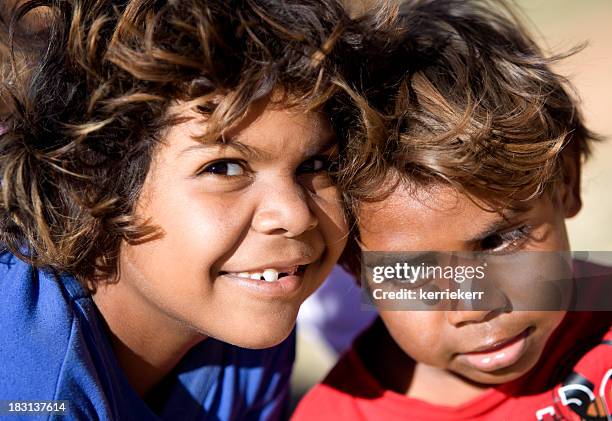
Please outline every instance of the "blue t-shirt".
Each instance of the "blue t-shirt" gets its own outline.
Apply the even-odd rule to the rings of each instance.
[[[67,415],[57,419],[147,420],[156,419],[191,420],[283,419],[289,416],[289,378],[295,355],[295,332],[279,346],[263,350],[248,350],[208,338],[190,350],[164,382],[164,399],[156,414],[134,391],[120,367],[111,347],[104,323],[92,299],[74,278],[66,275],[54,276],[48,272],[34,268],[7,252],[0,253],[0,400],[68,400]]]

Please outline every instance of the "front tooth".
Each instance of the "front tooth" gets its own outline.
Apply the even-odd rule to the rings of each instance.
[[[279,272],[273,269],[266,269],[263,273],[263,275],[264,279],[268,282],[273,282],[278,280]]]
[[[260,280],[262,275],[261,273],[251,273],[250,276],[251,279],[256,280]]]

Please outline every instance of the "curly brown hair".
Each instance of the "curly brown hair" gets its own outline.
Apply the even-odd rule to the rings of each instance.
[[[151,162],[153,153],[167,127],[179,121],[170,111],[178,101],[206,116],[211,137],[240,121],[253,101],[279,91],[286,93],[287,106],[318,107],[337,90],[333,68],[338,59],[333,58],[342,43],[358,45],[357,34],[347,35],[352,24],[340,2],[333,0],[250,0],[236,1],[214,0],[127,1],[85,0],[29,0],[20,5],[8,22],[8,46],[13,55],[8,65],[2,65],[1,97],[10,110],[3,120],[4,133],[0,135],[0,243],[31,264],[74,275],[87,287],[116,275],[118,250],[122,241],[137,243],[156,236],[156,228],[134,218],[133,209]],[[28,52],[34,66],[25,71],[17,67],[15,56],[26,48],[19,33],[19,21],[37,8],[46,8],[45,43],[34,53]]]
[[[425,187],[433,183],[445,183],[475,199],[476,203],[496,211],[547,193],[562,174],[564,159],[585,159],[589,153],[589,143],[598,138],[586,128],[569,82],[550,68],[552,64],[580,50],[581,46],[564,54],[548,57],[536,45],[515,10],[502,0],[407,0],[402,4],[400,24],[402,40],[391,59],[373,64],[362,89],[368,101],[368,112],[380,114],[381,128],[376,132],[365,130],[366,122],[361,122],[362,134],[355,130],[348,143],[339,181],[354,217],[358,215],[359,203],[384,199],[400,182],[412,188]],[[343,259],[352,271],[359,268],[357,244],[349,243]]]
[[[378,200],[390,192],[380,189],[392,168],[408,183],[425,184],[432,182],[446,182],[466,192],[479,192],[491,197],[528,200],[542,194],[560,174],[562,151],[568,148],[583,157],[589,155],[589,142],[598,138],[585,125],[568,81],[551,70],[550,65],[578,51],[580,47],[565,54],[549,57],[543,54],[513,11],[503,0],[408,0],[403,3],[401,13],[402,36],[404,40],[392,59],[370,68],[369,80],[362,89],[367,99],[370,112],[378,112],[385,126],[376,136],[354,135],[348,145],[341,181],[349,201]]]

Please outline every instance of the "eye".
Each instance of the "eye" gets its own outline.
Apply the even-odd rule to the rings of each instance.
[[[246,171],[243,164],[239,162],[227,160],[213,162],[207,165],[200,170],[199,174],[211,174],[230,177],[235,176],[239,176],[244,175]]]
[[[532,229],[528,226],[523,226],[506,232],[491,234],[480,241],[480,250],[492,253],[509,253],[519,248],[529,238]]]
[[[321,156],[316,156],[302,163],[298,169],[298,173],[301,174],[314,173],[322,171],[331,171],[335,166],[335,160],[333,160],[329,157]]]

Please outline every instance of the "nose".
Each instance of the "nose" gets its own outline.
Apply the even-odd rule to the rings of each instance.
[[[490,320],[496,317],[500,314],[512,311],[512,305],[508,300],[506,296],[500,293],[491,295],[495,298],[487,300],[485,303],[471,303],[460,300],[455,303],[452,310],[446,312],[446,316],[449,323],[457,327],[467,324],[485,322]]]
[[[489,310],[483,310],[485,311],[478,310],[474,311],[474,310],[467,311],[461,310],[456,310],[452,311],[447,311],[446,314],[447,319],[450,324],[456,327],[459,327],[466,324],[483,322],[487,320],[492,316],[494,312]]]
[[[485,322],[494,318],[500,314],[512,311],[512,303],[504,291],[493,281],[491,277],[485,277],[482,279],[474,278],[462,284],[462,289],[475,293],[483,294],[471,299],[461,299],[451,302],[451,310],[446,312],[446,316],[449,323],[457,327],[467,324]],[[463,264],[464,262],[453,255],[454,264]],[[470,267],[474,262],[468,261]]]
[[[255,231],[265,234],[272,235],[283,235],[287,237],[296,237],[318,226],[318,219],[312,210],[308,202],[307,194],[299,184],[287,181],[281,184],[270,185],[262,194],[262,198],[253,218],[252,227]]]

